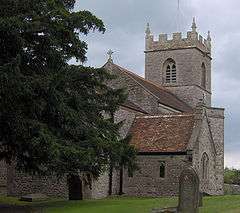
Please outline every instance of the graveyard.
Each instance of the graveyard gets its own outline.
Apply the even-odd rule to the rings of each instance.
[[[108,212],[117,213],[129,212],[134,213],[149,213],[154,208],[161,208],[175,206],[177,205],[177,198],[143,198],[117,197],[99,200],[72,201],[55,200],[51,200],[46,202],[38,203],[33,203],[19,202],[16,198],[12,198],[0,197],[0,203],[6,203],[10,204],[16,208],[16,205],[21,207],[17,209],[24,209],[22,212],[29,212],[24,210],[29,209],[30,213],[32,208],[37,210],[31,212],[42,212],[47,213],[66,213],[64,212],[73,213],[83,212],[86,213],[104,213]],[[200,213],[236,213],[240,212],[240,195],[228,195],[224,196],[218,196],[204,197],[203,202],[203,207],[198,208]],[[1,212],[5,213],[3,209]],[[21,211],[19,210],[17,212],[21,213]]]
[[[240,205],[239,203],[240,195],[230,195],[214,196],[204,195],[199,190],[199,179],[197,174],[191,166],[183,170],[179,179],[179,195],[171,197],[129,197],[125,195],[119,196],[111,196],[104,199],[92,200],[70,200],[56,199],[45,196],[40,200],[41,194],[30,195],[24,199],[20,199],[15,197],[5,196],[0,196],[0,205],[1,213],[43,213],[59,213],[63,212],[74,213],[80,212],[89,213],[103,213],[107,212],[118,213],[128,212],[135,213],[190,213],[196,213],[200,212],[213,213],[230,212],[228,213],[240,212]]]

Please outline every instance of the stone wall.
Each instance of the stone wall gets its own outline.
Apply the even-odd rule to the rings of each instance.
[[[57,197],[68,198],[68,191],[67,180],[66,176],[60,179],[56,177],[50,176],[43,177],[35,176],[31,176],[27,175],[24,173],[17,172],[13,167],[14,166],[9,166],[8,169],[7,190],[7,195],[12,196],[20,196],[33,193],[40,193],[53,197]]]
[[[109,172],[107,171],[102,174],[101,174],[99,178],[95,180],[93,180],[92,185],[92,193],[91,198],[94,199],[98,199],[107,197],[109,192]]]
[[[197,140],[196,143],[193,156],[193,165],[199,176],[200,182],[200,189],[201,191],[212,195],[216,194],[216,179],[215,172],[216,160],[216,156],[214,152],[214,145],[212,141],[211,142],[211,137],[208,126],[206,117],[204,117],[200,129],[201,127],[200,132]],[[204,152],[208,157],[209,161],[208,162],[208,169],[207,167],[208,172],[207,179],[203,178],[203,169],[202,160]]]
[[[116,169],[115,168],[113,172],[112,185],[112,195],[117,195],[119,194],[120,184],[120,171]]]
[[[220,108],[207,108],[207,112],[209,123],[210,128],[211,128],[212,135],[216,150],[216,174],[215,172],[216,180],[216,192],[221,195],[225,193],[223,188],[224,182],[224,109]]]
[[[0,195],[6,195],[7,193],[7,167],[4,161],[0,161]]]
[[[185,155],[169,155],[165,156],[163,155],[153,156],[149,156],[139,155],[137,158],[137,162],[140,170],[135,172],[132,177],[128,177],[128,171],[124,169],[123,187],[123,191],[126,195],[131,196],[152,196],[150,197],[159,196],[173,196],[178,194],[179,188],[179,177],[182,170],[186,164],[183,160],[187,160]],[[165,178],[160,178],[160,164],[163,160],[166,166],[165,169]]]
[[[11,166],[8,171],[7,190],[7,195],[19,197],[23,195],[35,193],[41,193],[46,195],[50,197],[58,197],[68,199],[68,189],[67,176],[65,176],[59,179],[57,177],[51,176],[37,177],[39,176],[30,176],[23,173],[18,172],[14,169]],[[89,185],[84,179],[82,174],[79,175],[82,180],[82,185],[83,199],[95,199],[104,198],[108,196],[109,184],[109,174],[107,170],[97,179],[92,178],[91,188]]]
[[[206,90],[205,90],[200,87],[195,85],[193,86],[182,85],[184,86],[166,86],[166,88],[186,103],[193,108],[195,108],[199,102],[203,97],[203,93],[205,96],[205,102],[207,106],[211,106],[211,93],[210,93]]]
[[[197,140],[194,146],[193,157],[193,165],[199,175],[200,181],[200,187],[201,191],[205,192],[212,195],[223,195],[224,167],[224,154],[223,150],[224,146],[223,125],[223,110],[219,109],[211,108],[204,108],[202,112],[201,125],[198,127],[200,132],[197,132]],[[202,159],[204,152],[208,157],[209,161],[207,171],[208,175],[207,179],[203,177],[203,168]]]
[[[224,184],[224,194],[227,195],[240,195],[240,185],[226,184]]]

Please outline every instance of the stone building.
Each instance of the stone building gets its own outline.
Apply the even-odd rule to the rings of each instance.
[[[178,184],[181,171],[188,165],[192,165],[200,177],[200,190],[211,195],[223,195],[224,149],[224,109],[212,107],[211,102],[211,38],[209,32],[206,40],[197,33],[195,20],[193,20],[191,31],[187,32],[187,37],[183,38],[181,33],[174,33],[171,40],[166,34],[160,34],[157,42],[151,32],[148,24],[145,39],[146,44],[145,53],[145,79],[126,69],[113,63],[111,56],[103,68],[118,77],[107,84],[114,88],[126,88],[129,94],[128,99],[115,114],[115,121],[124,123],[120,131],[122,138],[131,133],[132,137],[130,142],[138,151],[137,162],[140,169],[132,174],[125,169],[121,171],[111,171],[103,173],[98,180],[91,179],[91,174],[80,174],[70,187],[79,192],[79,196],[85,198],[101,198],[112,194],[116,194],[120,191],[131,196],[169,196],[178,194]],[[53,177],[49,178],[27,177],[2,163],[0,171],[0,194],[5,194],[17,196],[32,193],[44,193],[50,196],[68,197],[68,185],[65,177],[59,180]],[[88,180],[91,184],[85,184]]]
[[[195,19],[193,19],[192,28],[187,34],[186,38],[182,37],[181,33],[174,33],[171,40],[166,34],[160,34],[158,40],[154,40],[154,36],[151,33],[149,25],[147,27],[145,41],[145,79],[113,63],[112,58],[105,64],[105,68],[110,72],[118,76],[110,85],[115,88],[119,88],[124,87],[128,89],[129,95],[129,100],[144,111],[144,115],[131,114],[127,111],[116,114],[116,120],[126,120],[123,130],[123,135],[130,133],[132,136],[131,143],[138,151],[138,155],[137,159],[140,170],[135,172],[131,177],[126,169],[123,174],[123,192],[128,195],[135,196],[163,196],[176,195],[178,191],[179,176],[184,167],[188,165],[192,165],[198,173],[200,180],[200,190],[211,195],[219,195],[223,194],[224,151],[224,109],[212,107],[211,102],[211,60],[211,41],[210,32],[208,32],[207,39],[198,34]]]

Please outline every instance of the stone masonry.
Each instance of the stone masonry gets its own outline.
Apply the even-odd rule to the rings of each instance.
[[[0,161],[0,195],[6,195],[7,193],[7,167],[5,163],[6,162]]]
[[[182,170],[186,165],[185,161],[187,160],[185,155],[165,155],[159,156],[161,155],[155,156],[139,155],[137,159],[138,165],[140,168],[140,170],[134,173],[133,177],[129,177],[126,169],[124,175],[124,186],[123,188],[125,193],[130,196],[148,196],[152,197],[163,196],[173,196],[178,194],[179,184],[179,177]],[[159,167],[161,162],[165,162],[166,166],[166,175],[164,179],[159,176]]]
[[[197,33],[195,27],[187,34],[187,38],[182,38],[181,33],[173,33],[173,40],[168,40],[166,34],[161,34],[158,41],[154,41],[153,34],[152,36],[149,28],[146,32],[146,39],[145,62],[145,77],[146,79],[164,86],[183,100],[193,107],[195,107],[204,94],[206,98],[206,102],[207,106],[211,106],[211,41],[210,34],[208,35],[208,39],[203,41],[202,36]],[[169,59],[175,61],[177,69],[177,83],[166,83],[165,78],[165,62]],[[204,89],[201,85],[202,71],[201,66],[204,64],[206,73],[206,84]]]

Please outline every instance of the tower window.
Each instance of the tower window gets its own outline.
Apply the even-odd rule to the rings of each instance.
[[[160,168],[159,173],[159,177],[161,178],[165,178],[165,162],[160,162],[160,166],[159,170]]]
[[[164,67],[165,71],[165,83],[175,83],[177,82],[177,78],[176,65],[174,61],[175,60],[169,59],[165,62],[164,66],[165,68]]]
[[[201,72],[201,88],[202,86],[205,90],[206,86],[206,68],[204,63],[202,63],[201,70],[202,74]]]

